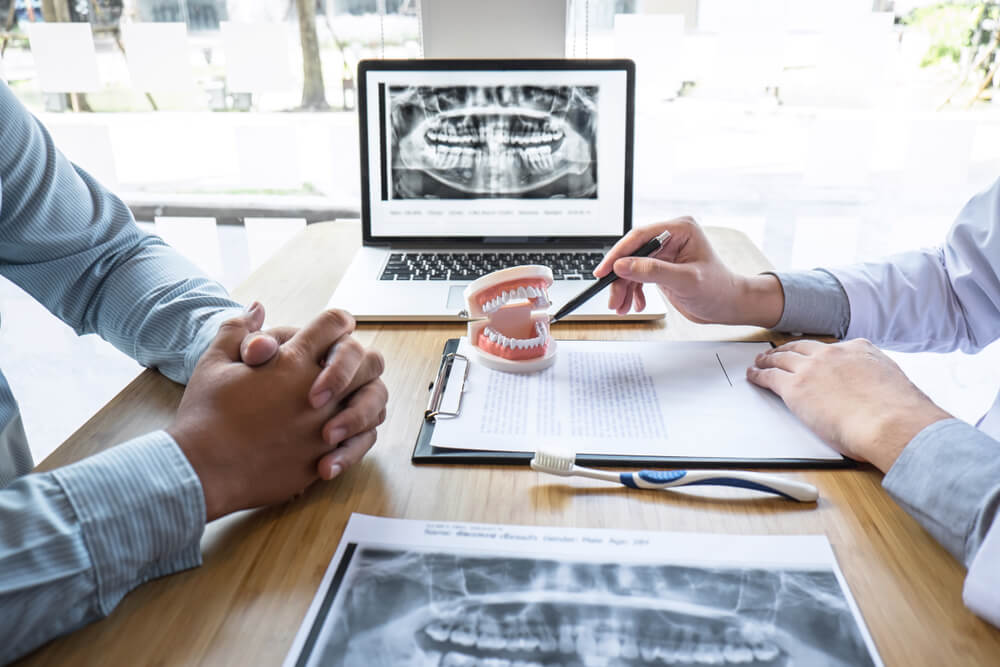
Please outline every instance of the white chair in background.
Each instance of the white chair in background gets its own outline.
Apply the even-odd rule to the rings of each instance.
[[[227,85],[230,92],[251,93],[293,90],[296,84],[292,76],[289,53],[290,47],[286,26],[281,23],[249,23],[221,22],[220,27],[225,58]]]
[[[672,99],[676,96],[683,82],[682,49],[685,19],[681,14],[617,14],[614,19],[615,57],[631,58],[636,64],[636,82],[637,98],[654,100]]]
[[[742,232],[748,236],[757,248],[767,254],[765,246],[766,224],[766,218],[762,216],[714,215],[704,217],[699,221],[701,224],[735,229]]]
[[[28,23],[29,42],[36,69],[36,77],[40,90],[45,93],[69,93],[92,92],[101,88],[97,58],[90,23]]]
[[[134,89],[146,92],[190,91],[194,87],[186,25],[182,23],[130,23],[122,25],[123,41],[132,85]]]
[[[110,128],[106,121],[96,118],[87,123],[63,123],[58,120],[67,116],[57,116],[47,125],[56,146],[66,157],[86,171],[107,188],[113,191],[118,189],[119,182]]]
[[[244,225],[246,232],[250,266],[251,271],[255,270],[265,262],[276,252],[306,227],[306,220],[302,218],[245,218]]]

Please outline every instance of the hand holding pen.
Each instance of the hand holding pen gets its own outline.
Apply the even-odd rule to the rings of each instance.
[[[654,283],[679,312],[693,322],[738,325],[750,324],[767,328],[776,325],[782,314],[784,297],[777,279],[769,274],[746,276],[731,271],[717,255],[701,227],[691,218],[684,217],[635,229],[621,239],[608,253],[593,273],[600,278],[613,271],[620,279],[612,282],[608,307],[623,315],[633,308],[640,312],[646,305],[642,289],[643,283]],[[670,236],[659,250],[644,258],[630,258],[631,252],[663,232],[669,230]]]
[[[599,280],[572,299],[555,313],[550,320],[550,324],[558,321],[578,308],[610,284],[618,280],[619,276],[612,272],[607,272],[602,276],[597,274],[596,269],[594,274],[599,276]],[[670,231],[664,230],[653,238],[647,241],[630,255],[634,257],[646,257],[660,250],[665,242],[670,238]],[[645,303],[643,298],[643,309]]]

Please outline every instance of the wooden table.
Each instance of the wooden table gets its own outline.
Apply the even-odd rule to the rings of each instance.
[[[384,378],[390,390],[389,416],[370,455],[331,484],[316,485],[301,498],[283,506],[232,515],[209,525],[203,538],[204,566],[146,584],[128,595],[109,618],[53,642],[26,659],[23,664],[236,664],[279,664],[285,656],[352,512],[403,518],[651,530],[792,534],[826,533],[883,658],[890,665],[1000,664],[1000,632],[967,611],[960,598],[965,570],[881,490],[881,474],[873,468],[788,473],[818,486],[822,497],[816,507],[761,497],[733,502],[705,496],[631,491],[585,482],[572,487],[520,467],[412,466],[410,456],[444,340],[464,333],[459,324],[382,324],[358,326],[358,339],[381,350],[388,363]],[[261,300],[268,310],[268,325],[303,325],[326,304],[360,239],[357,221],[311,225],[235,291],[240,301]],[[182,387],[146,370],[38,467],[49,471],[169,423],[181,397]],[[759,329],[693,325],[672,311],[664,321],[631,325],[560,325],[559,338],[767,340],[771,333]],[[710,235],[724,259],[741,272],[758,272],[769,263],[741,232],[711,228]]]

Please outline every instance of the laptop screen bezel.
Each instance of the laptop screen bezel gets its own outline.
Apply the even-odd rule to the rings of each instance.
[[[357,99],[360,143],[361,215],[364,245],[444,245],[460,247],[553,245],[558,246],[605,246],[613,243],[632,228],[633,172],[633,144],[635,105],[635,66],[633,61],[626,59],[451,59],[385,60],[371,59],[359,61],[357,79]],[[367,73],[371,71],[438,71],[442,70],[463,71],[575,70],[623,71],[626,75],[625,147],[623,225],[621,234],[605,236],[557,236],[551,237],[499,236],[427,236],[373,235],[371,227],[371,203],[370,198],[367,108]]]

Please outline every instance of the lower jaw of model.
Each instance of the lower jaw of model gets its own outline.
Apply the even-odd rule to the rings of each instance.
[[[467,287],[464,294],[468,311],[472,319],[468,326],[468,338],[483,365],[498,370],[510,372],[532,372],[546,368],[555,362],[556,344],[549,334],[549,316],[545,311],[551,304],[548,297],[548,290],[553,281],[551,270],[543,266],[530,265],[504,269],[479,278]]]

